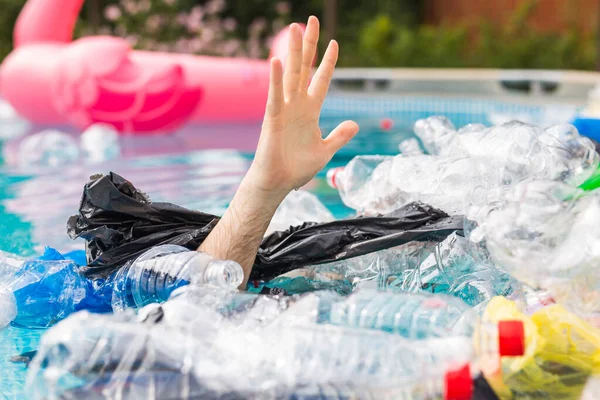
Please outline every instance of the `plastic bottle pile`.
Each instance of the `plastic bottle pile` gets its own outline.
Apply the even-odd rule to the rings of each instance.
[[[87,263],[83,251],[62,255],[49,248],[41,258],[26,260],[0,252],[0,323],[37,328],[50,327],[28,369],[27,388],[30,398],[309,399],[583,399],[594,398],[600,377],[600,274],[596,270],[598,256],[600,198],[596,192],[599,158],[592,143],[569,125],[543,129],[515,122],[496,127],[469,126],[457,131],[445,118],[432,118],[416,123],[416,138],[398,145],[405,152],[395,157],[361,156],[327,175],[346,204],[362,215],[380,215],[419,200],[465,219],[464,229],[439,238],[431,237],[340,261],[302,267],[268,281],[252,281],[248,291],[236,290],[244,278],[240,265],[172,245],[153,247],[104,278],[87,279],[79,268]],[[269,230],[278,231],[305,221],[328,223],[334,218],[315,196],[301,192],[292,194],[279,209]]]

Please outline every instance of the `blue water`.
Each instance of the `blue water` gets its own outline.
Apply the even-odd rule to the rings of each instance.
[[[127,178],[156,201],[168,201],[190,208],[219,215],[223,213],[251,162],[259,131],[259,125],[241,126],[188,127],[168,137],[140,138],[126,137],[123,141],[123,158],[101,165],[81,165],[46,171],[23,171],[4,163],[0,154],[0,249],[26,256],[39,254],[44,245],[49,245],[63,252],[84,248],[83,241],[71,241],[66,234],[67,217],[77,212],[83,186],[94,173],[114,171]],[[398,142],[412,136],[411,127],[417,118],[442,114],[447,116],[459,126],[470,122],[491,123],[504,114],[527,115],[535,123],[547,115],[555,116],[551,109],[497,102],[483,103],[477,100],[462,100],[458,103],[447,99],[425,99],[399,100],[344,96],[326,101],[321,125],[325,133],[343,120],[354,117],[361,126],[359,135],[332,160],[306,188],[316,194],[338,219],[350,215],[352,211],[343,205],[336,191],[326,184],[325,175],[328,168],[344,165],[357,154],[398,154]],[[0,331],[0,399],[22,399],[26,368],[24,363],[10,361],[13,356],[36,349],[43,331],[10,327]],[[14,155],[18,145],[17,141],[0,144],[7,159]],[[380,130],[379,123],[382,117],[392,117],[396,125],[389,131]]]

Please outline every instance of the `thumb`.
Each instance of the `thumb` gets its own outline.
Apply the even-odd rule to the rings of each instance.
[[[357,123],[351,120],[347,120],[338,125],[328,136],[324,141],[325,145],[332,153],[336,152],[349,142],[359,131],[359,127]]]

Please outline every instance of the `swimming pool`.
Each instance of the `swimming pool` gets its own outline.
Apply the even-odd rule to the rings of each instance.
[[[54,170],[26,171],[8,165],[0,166],[0,250],[27,255],[37,254],[45,244],[64,251],[83,248],[83,241],[71,241],[66,234],[66,221],[69,216],[76,213],[83,186],[92,174],[114,171],[131,181],[139,188],[147,192],[154,201],[168,201],[186,207],[220,215],[226,208],[251,161],[259,130],[259,125],[237,126],[188,127],[169,137],[143,138],[123,138],[123,158],[100,165],[75,165]],[[514,118],[544,125],[569,121],[576,111],[575,107],[544,105],[525,105],[520,103],[486,100],[427,97],[357,96],[330,96],[325,105],[321,123],[325,133],[344,119],[353,118],[361,125],[361,131],[355,140],[339,153],[321,173],[305,188],[316,194],[338,219],[352,212],[342,204],[336,191],[328,187],[324,179],[327,168],[344,165],[354,156],[360,154],[398,154],[398,142],[413,136],[411,130],[412,125],[417,119],[435,115],[446,115],[458,126],[473,123],[491,124]],[[12,362],[11,357],[35,349],[42,332],[11,327],[0,332],[0,398],[23,398],[23,385],[26,371],[25,364]],[[379,126],[382,118],[391,118],[395,125],[387,131]],[[14,155],[15,142],[4,144],[7,156]]]

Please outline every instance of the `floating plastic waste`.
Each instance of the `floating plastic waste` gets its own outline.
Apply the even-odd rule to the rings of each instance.
[[[21,266],[25,261],[25,258],[16,255],[8,252],[0,251],[0,282],[4,282],[11,278],[18,271]]]
[[[413,292],[420,291],[452,295],[461,299],[471,306],[474,306],[499,295],[510,295],[515,288],[519,288],[519,283],[503,270],[497,268],[487,259],[474,259],[471,254],[468,240],[457,233],[453,233],[439,243],[432,242],[412,243],[339,262],[313,266],[311,270],[341,280],[348,280],[358,287]]]
[[[109,283],[113,285],[112,300],[112,306],[115,311],[121,311],[127,308],[140,308],[151,303],[158,303],[166,301],[174,290],[180,287],[191,283],[198,284],[209,284],[224,289],[238,287],[243,281],[244,274],[240,265],[232,261],[218,260],[208,254],[195,251],[190,251],[184,247],[173,245],[164,245],[153,248],[142,255],[129,265],[124,266],[116,272],[114,277],[108,279]]]
[[[12,106],[7,102],[0,99],[0,141],[17,138],[25,134],[31,127],[29,122],[19,116]]]
[[[469,233],[470,240],[480,245],[479,250],[487,252],[497,265],[531,286],[547,289],[554,299],[580,315],[589,316],[600,312],[600,273],[596,267],[600,259],[600,254],[597,244],[600,239],[600,230],[597,222],[600,217],[600,197],[593,192],[585,196],[576,188],[558,182],[534,181],[519,184],[498,193],[488,200],[486,207],[473,209],[468,216],[473,222],[473,227]]]
[[[485,129],[476,125],[467,126],[461,131],[456,131],[451,123],[443,117],[432,117],[415,123],[415,132],[430,155],[368,156],[356,156],[347,166],[329,171],[328,180],[331,186],[338,189],[345,204],[361,214],[373,215],[389,212],[413,201],[421,201],[443,210],[450,214],[463,214],[471,203],[479,203],[490,189],[533,179],[543,179],[561,181],[577,185],[582,183],[592,175],[598,166],[599,158],[591,141],[579,135],[572,125],[560,125],[543,130],[534,126],[516,122]]]
[[[334,217],[331,212],[327,209],[315,195],[307,191],[301,190],[296,191],[292,191],[285,199],[278,208],[273,217],[265,235],[266,236],[276,231],[284,231],[293,226],[297,226],[301,225],[305,222],[318,222],[318,223],[334,221]]]
[[[170,203],[154,203],[121,176],[95,177],[86,186],[78,215],[69,220],[69,234],[86,238],[86,261],[81,260],[82,252],[73,255],[84,268],[51,252],[45,260],[23,260],[0,252],[0,276],[8,277],[0,292],[1,322],[40,327],[52,325],[32,363],[27,382],[30,398],[386,399],[507,399],[579,400],[600,375],[600,316],[599,230],[600,208],[598,156],[572,126],[560,125],[545,129],[514,122],[490,128],[475,124],[456,130],[448,120],[430,117],[414,126],[419,140],[409,139],[399,144],[400,156],[358,156],[343,169],[329,171],[330,184],[337,186],[344,201],[364,216],[337,221],[311,193],[293,192],[281,206],[259,250],[247,292],[236,290],[244,278],[240,265],[194,251],[219,220],[217,216],[186,210]],[[78,310],[106,311],[111,305],[117,314],[72,313]],[[31,352],[12,358],[31,360]],[[34,303],[44,316],[26,306]]]
[[[404,140],[399,143],[399,149],[400,153],[406,156],[419,155],[424,153],[420,146],[418,140],[414,138],[410,138]]]
[[[485,190],[502,184],[502,171],[496,166],[483,159],[465,157],[461,158],[426,155],[418,155],[408,156],[400,155],[395,157],[373,156],[357,156],[345,167],[332,170],[328,174],[330,184],[339,190],[341,197],[345,204],[361,214],[374,215],[389,212],[414,201],[421,201],[442,209],[450,214],[458,214],[463,213],[471,198],[475,189]]]
[[[46,130],[27,137],[20,142],[18,152],[18,165],[21,167],[54,167],[72,164],[76,163],[79,158],[79,147],[75,140],[68,134],[55,130]]]
[[[470,399],[472,385],[470,368],[460,361],[465,359],[462,347],[470,339],[459,337],[421,341],[419,347],[397,336],[381,332],[326,326],[290,326],[272,325],[267,329],[240,329],[212,319],[212,328],[207,327],[202,334],[190,334],[176,326],[167,311],[155,324],[157,309],[141,323],[126,313],[114,316],[79,313],[58,324],[43,337],[40,350],[30,366],[27,382],[31,398],[62,397],[85,397],[93,393],[102,393],[103,398],[169,398],[233,396],[264,399],[301,396],[320,397],[327,393],[352,395],[374,393],[387,398],[402,398],[421,399],[440,398],[462,400]],[[209,317],[201,308],[188,304],[188,311],[195,310],[189,317]]]
[[[488,158],[490,163],[497,163],[504,168],[503,181],[512,183],[527,179],[538,179],[559,180],[577,185],[586,180],[598,166],[599,157],[592,142],[587,138],[580,135],[575,127],[567,124],[553,126],[545,130],[533,125],[515,121],[488,128],[471,125],[460,131],[456,131],[452,123],[443,117],[431,117],[415,123],[415,133],[419,137],[430,154],[442,156],[452,156],[483,157]]]
[[[550,305],[537,311],[528,319],[519,310],[516,304],[497,296],[488,305],[483,317],[491,322],[506,319],[518,319],[523,321],[526,335],[526,351],[523,357],[503,358],[501,371],[494,375],[487,375],[488,381],[501,398],[537,398],[541,396],[546,399],[579,399],[589,376],[598,374],[600,366],[600,331],[559,305]]]
[[[0,320],[3,326],[12,321],[13,324],[29,328],[42,328],[50,326],[78,310],[84,307],[89,290],[88,281],[79,272],[79,268],[73,261],[67,260],[54,249],[46,248],[44,254],[36,259],[26,260],[14,274],[0,285],[0,300],[2,304],[3,316]]]
[[[119,132],[110,125],[104,124],[94,124],[85,130],[80,137],[80,146],[84,162],[88,164],[96,164],[105,162],[119,157],[121,152],[119,140]]]

